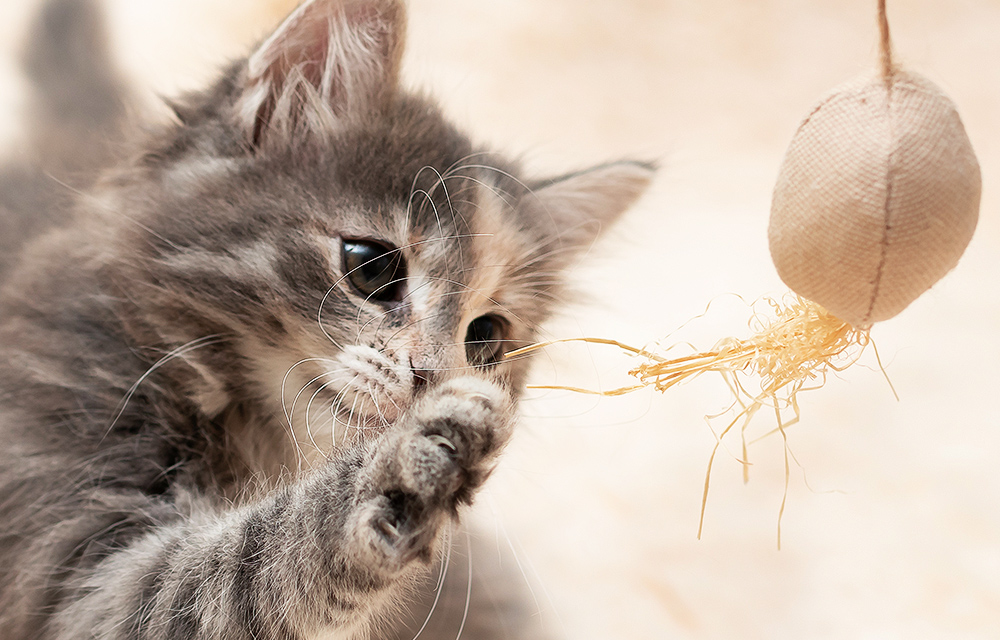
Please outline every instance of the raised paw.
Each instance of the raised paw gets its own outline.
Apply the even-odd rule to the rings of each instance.
[[[471,503],[476,491],[486,480],[494,468],[498,454],[509,438],[513,420],[513,403],[502,388],[479,378],[461,377],[449,381],[427,391],[380,441],[367,475],[362,525],[370,530],[370,547],[394,568],[400,569],[417,557],[429,560],[433,544],[444,521],[456,514],[460,505]]]

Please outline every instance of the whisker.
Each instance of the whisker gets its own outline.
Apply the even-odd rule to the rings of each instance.
[[[476,293],[482,296],[487,300],[519,322],[526,326],[530,327],[537,326],[521,317],[511,309],[494,298],[482,290],[454,279],[442,277],[433,277],[434,281],[452,285],[458,287],[463,290],[459,292],[449,292],[446,294],[439,294],[439,299],[445,295],[453,295],[465,292]]]
[[[331,405],[330,409],[333,419],[331,423],[331,441],[335,447],[337,446],[336,439],[336,431],[337,425],[343,422],[338,418],[342,413],[342,406],[350,387],[344,387],[337,395]],[[347,433],[347,429],[345,429],[344,436],[344,442],[342,445],[346,443]],[[355,396],[355,402],[358,400]],[[352,411],[354,406],[352,403]]]
[[[326,371],[316,376],[304,384],[296,394],[292,401],[289,412],[286,416],[289,422],[289,426],[292,427],[292,418],[294,414],[295,407],[299,399],[309,388],[311,386],[322,378],[329,375],[335,375],[336,372],[330,371]],[[326,383],[320,388],[320,392],[327,386],[333,381]]]
[[[451,521],[448,521],[448,529],[445,535],[444,542],[444,546],[447,550],[443,552],[444,556],[440,573],[435,588],[435,597],[423,624],[411,640],[417,640],[425,630],[438,606],[444,587],[447,572],[449,568],[453,547],[453,525]]]
[[[126,213],[120,208],[116,208],[112,211],[118,216],[137,226],[141,229],[169,246],[179,252],[183,252],[182,248],[170,240]],[[44,175],[60,186],[71,192],[74,196],[100,204],[100,199],[89,192],[81,190],[61,180],[49,172],[45,170]],[[101,210],[108,210],[106,207]]]
[[[193,351],[203,347],[221,343],[230,338],[222,334],[214,334],[193,340],[176,348],[161,358],[146,370],[127,391],[105,433],[104,438],[112,431],[123,414],[133,396],[143,382],[157,370],[169,362],[177,358],[182,357]]]
[[[503,523],[498,504],[487,486],[484,492],[490,505],[498,526],[514,558],[516,564],[532,597],[538,613],[542,614],[542,607],[534,588],[533,582],[529,577],[529,570],[537,583],[561,627],[569,629],[555,604],[555,601],[546,587],[539,574],[527,556],[522,561],[521,554],[519,554],[513,537]]]
[[[343,349],[326,330],[322,323],[323,309],[330,295],[348,278],[356,271],[362,268],[374,260],[380,259],[382,255],[360,265],[341,276],[326,292],[320,303],[317,318],[321,330],[332,343],[339,348]],[[489,237],[493,234],[471,233],[467,234],[458,234],[415,241],[390,250],[386,254],[400,253],[407,249],[410,249],[434,242],[480,237]],[[397,285],[406,279],[394,279],[393,281],[384,285],[366,297],[365,303],[369,302],[372,297],[387,288]],[[366,305],[359,305],[356,323],[361,324],[361,317]],[[404,298],[409,297],[409,293]]]
[[[467,546],[468,576],[468,581],[465,607],[460,627],[455,640],[460,640],[465,628],[467,622],[471,604],[472,597],[473,573],[473,561],[471,535],[467,527],[465,531]]]
[[[357,408],[357,404],[359,400],[359,396],[355,395],[352,405],[345,427],[344,436],[344,440],[342,444],[346,445],[350,430],[353,426],[351,422],[354,418]],[[360,420],[359,418],[358,426],[354,427],[358,434],[361,435]]]
[[[329,381],[320,386],[313,394],[307,403],[305,413],[305,421],[306,433],[309,438],[311,444],[315,447],[317,451],[323,452],[322,451],[315,439],[314,433],[310,423],[311,422],[312,406],[317,397],[327,388],[335,383],[333,381]],[[349,389],[350,383],[344,387]]]
[[[311,358],[304,358],[293,364],[286,372],[283,377],[280,388],[280,396],[282,407],[287,423],[291,428],[291,421],[290,410],[293,411],[295,402],[303,391],[298,392],[293,400],[291,409],[286,407],[285,396],[285,390],[288,379],[294,370],[299,366],[309,362],[320,362],[332,364],[338,364],[335,360],[327,358],[317,357]],[[322,374],[305,384],[308,386],[324,375]]]
[[[449,179],[459,179],[466,180],[483,187],[491,192],[505,204],[509,209],[514,209],[515,205],[508,199],[509,194],[500,190],[497,186],[471,176],[464,175],[446,178]]]
[[[411,195],[411,203],[413,197],[420,195],[424,195],[426,199],[425,201],[429,204],[436,220],[440,237],[446,236],[437,206],[430,194],[422,190],[418,190]]]

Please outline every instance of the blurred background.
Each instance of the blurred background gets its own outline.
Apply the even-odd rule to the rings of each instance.
[[[898,58],[941,85],[957,104],[982,165],[984,191],[979,230],[959,267],[899,316],[873,330],[883,363],[901,399],[897,403],[872,356],[800,398],[802,421],[786,433],[793,460],[779,552],[775,546],[785,481],[782,438],[765,438],[750,447],[750,483],[743,485],[737,438],[717,455],[702,537],[696,539],[706,467],[715,439],[705,417],[729,406],[726,386],[708,377],[661,395],[650,389],[620,398],[597,398],[554,391],[529,391],[523,427],[474,517],[516,552],[545,624],[569,638],[1000,638],[1000,418],[992,401],[1000,384],[1000,189],[1000,3],[995,0],[889,0],[889,10]],[[521,157],[536,174],[556,173],[623,156],[657,160],[663,167],[649,194],[572,274],[576,294],[546,337],[600,336],[641,345],[688,341],[705,348],[726,335],[746,336],[750,301],[785,292],[768,256],[766,233],[771,191],[785,147],[809,108],[828,90],[876,64],[875,0],[551,0],[412,0],[405,82],[439,96],[450,116],[481,141]],[[246,50],[296,4],[287,0],[106,0],[121,64],[149,100],[206,82],[222,62]],[[566,345],[549,349],[538,358],[534,382],[607,389],[624,382],[631,362],[606,346]],[[0,144],[17,149],[23,85],[12,57],[36,2],[0,0]],[[750,429],[758,437],[774,426],[764,417]]]

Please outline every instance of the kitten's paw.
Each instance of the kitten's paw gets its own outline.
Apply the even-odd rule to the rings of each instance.
[[[411,434],[400,468],[400,481],[420,494],[423,499],[436,507],[454,512],[458,505],[471,502],[474,493],[493,471],[497,455],[510,437],[513,421],[513,407],[511,399],[502,388],[483,379],[467,376],[450,380],[431,390],[418,402],[409,416],[408,426]]]
[[[367,568],[391,578],[400,574],[415,560],[419,559],[426,563],[430,563],[433,544],[443,519],[440,513],[429,512],[416,495],[393,489],[368,499],[358,510],[354,532],[355,542],[362,553]]]
[[[513,413],[512,401],[504,390],[493,384],[477,378],[464,377],[454,379],[428,391],[381,442],[371,463],[368,498],[363,507],[360,525],[368,531],[369,549],[374,552],[379,563],[391,571],[399,571],[417,557],[429,562],[432,547],[442,523],[457,513],[458,505],[471,503],[475,493],[492,472],[498,455],[511,434]]]

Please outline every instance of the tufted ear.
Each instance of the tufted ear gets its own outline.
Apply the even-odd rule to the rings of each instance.
[[[653,178],[656,168],[650,163],[623,161],[599,166],[560,177],[535,183],[531,193],[525,197],[520,206],[521,215],[546,238],[550,250],[566,259],[588,248],[603,230],[615,222],[646,190]]]
[[[254,147],[263,150],[295,148],[304,144],[320,143],[349,121],[356,120],[384,107],[396,90],[405,34],[405,10],[401,0],[307,0],[250,56],[235,113],[239,124]]]

